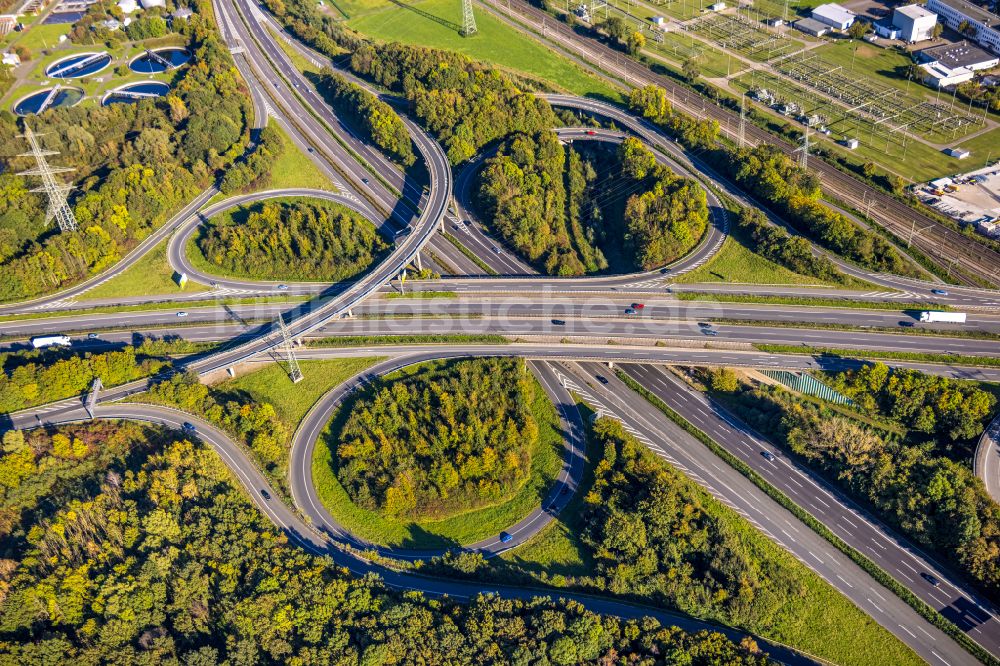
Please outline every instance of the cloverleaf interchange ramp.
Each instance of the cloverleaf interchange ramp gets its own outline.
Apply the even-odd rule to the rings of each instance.
[[[399,191],[417,196],[418,205],[398,209],[395,197],[377,182],[372,188],[360,188],[357,183],[363,174],[372,172],[345,150],[341,141],[350,145],[349,136],[340,135],[339,141],[331,137],[328,129],[340,123],[295,71],[288,70],[284,56],[254,16],[259,10],[245,2],[230,4],[218,2],[220,22],[227,26],[226,33],[237,37],[245,50],[239,59],[245,63],[248,77],[254,77],[255,107],[283,118],[301,145],[321,144],[323,159],[330,155],[330,168],[343,192],[331,196],[342,196],[360,206],[374,197],[369,217],[379,218],[374,210],[389,210],[392,217],[405,219],[415,210],[420,210],[412,231],[381,264],[352,285],[323,285],[316,300],[293,312],[287,325],[295,338],[307,337],[325,327],[338,324],[341,316],[364,302],[412,261],[421,248],[432,239],[434,230],[445,216],[452,188],[450,167],[437,143],[410,125],[412,134],[431,176],[427,193],[410,191],[404,178]],[[459,346],[429,350],[411,349],[410,362],[452,353],[457,356],[510,353],[529,357],[622,362],[629,360],[700,362],[700,356],[716,358],[716,363],[741,364],[740,354],[715,350],[629,350],[563,346],[551,343],[533,346],[485,347]],[[249,341],[234,343],[232,347],[191,362],[187,367],[206,375],[243,362],[255,362],[282,342],[272,324],[255,331]],[[250,490],[254,500],[270,518],[306,547],[330,550],[330,546],[290,512],[291,519],[281,513],[282,505],[267,504],[258,496],[263,480],[238,471],[248,462],[231,454],[240,448],[230,441],[231,452],[222,456]],[[606,401],[620,409],[628,420],[637,422],[651,434],[650,441],[674,438],[649,414],[634,410],[633,402],[622,403],[620,396],[601,394],[601,390],[592,390],[592,397]],[[918,647],[929,660],[936,654],[947,663],[968,663],[968,655],[942,634],[929,639],[940,644],[933,646],[924,638],[899,636]],[[104,392],[97,414],[103,418],[131,418],[141,416],[130,412],[131,407],[107,404],[116,399],[145,390],[146,382],[132,384]],[[68,401],[57,410],[36,409],[13,418],[20,427],[78,417],[79,405]],[[485,588],[451,582],[408,578],[396,579],[400,586],[420,588],[439,595],[453,590],[465,596]],[[578,282],[592,289],[613,289],[635,281],[637,276],[615,276],[607,278],[588,278]],[[505,283],[514,290],[530,290],[544,284],[568,284],[560,280],[528,277]],[[978,299],[984,303],[998,296],[979,290],[954,290],[956,298]],[[178,427],[177,416],[170,416],[171,422],[153,407],[145,416]],[[300,358],[324,357],[328,350],[301,350]],[[604,105],[597,114],[616,113],[629,117],[610,105]],[[390,180],[396,169],[374,166]],[[925,622],[907,615],[904,619],[908,627]],[[270,69],[281,74],[277,81],[261,75]],[[305,107],[324,117],[325,126],[315,119]],[[813,363],[802,367],[819,367],[819,362],[808,358],[800,363]],[[379,568],[391,583],[396,573]],[[357,572],[371,566],[356,560]],[[662,293],[663,281],[648,291]],[[258,98],[261,89],[267,90],[267,98]],[[378,157],[373,157],[368,166],[378,165]],[[660,136],[656,141],[670,144],[669,139]],[[218,434],[204,429],[211,440]],[[757,355],[758,363],[771,355]],[[578,381],[587,381],[574,369]],[[898,613],[913,613],[904,606]],[[718,360],[722,354],[729,354],[728,360]],[[659,279],[659,274],[639,277]],[[305,116],[295,117],[296,111],[304,112]],[[713,251],[713,243],[702,244]],[[221,453],[225,449],[213,443]],[[343,177],[345,169],[350,177]]]

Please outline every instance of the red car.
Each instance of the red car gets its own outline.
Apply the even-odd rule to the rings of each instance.
[[[586,130],[586,134],[590,136],[595,136],[596,134],[596,132],[592,130]]]
[[[637,310],[643,309],[645,307],[644,304],[640,303],[632,303],[630,307]]]

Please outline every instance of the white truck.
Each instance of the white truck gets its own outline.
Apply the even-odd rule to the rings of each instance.
[[[71,341],[68,335],[49,335],[47,336],[42,336],[32,337],[30,341],[33,347],[36,349],[53,346],[71,346]]]
[[[966,313],[956,312],[934,311],[923,311],[920,315],[920,321],[934,323],[934,322],[945,323],[966,323]]]

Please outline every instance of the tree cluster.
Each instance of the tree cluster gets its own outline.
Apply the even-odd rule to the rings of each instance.
[[[735,411],[752,426],[788,447],[855,497],[872,506],[878,515],[922,546],[933,549],[964,572],[995,599],[1000,598],[1000,509],[968,466],[943,455],[940,443],[911,436],[900,442],[816,403],[804,401],[774,387],[742,387],[729,398]],[[868,404],[924,432],[936,432],[941,436],[971,436],[981,431],[984,407],[993,405],[992,396],[981,396],[982,391],[956,387],[954,382],[901,371],[897,380],[877,368],[849,380],[847,388],[863,407]]]
[[[231,396],[211,389],[200,381],[195,373],[177,373],[168,379],[154,384],[147,394],[151,401],[172,406],[198,414],[226,430],[239,440],[245,442],[265,470],[274,478],[283,478],[287,465],[286,443],[290,437],[286,427],[277,416],[273,405],[249,400],[242,396]]]
[[[44,148],[59,151],[58,165],[73,167],[75,190],[71,200],[79,225],[78,233],[57,233],[44,224],[45,199],[25,191],[33,185],[12,174],[34,166],[30,158],[0,157],[0,295],[0,301],[21,299],[51,290],[106,268],[139,242],[243,152],[248,135],[246,129],[250,106],[229,54],[210,20],[205,20],[199,12],[182,26],[195,59],[181,70],[171,92],[163,98],[128,104],[53,109],[31,120]],[[8,114],[0,114],[0,155],[13,156],[26,151],[16,120]]]
[[[485,663],[498,664],[659,663],[753,666],[769,663],[749,639],[738,645],[716,632],[689,634],[649,619],[625,621],[592,613],[575,603],[546,599],[506,600],[484,594],[465,604],[388,590],[376,575],[353,579],[327,559],[296,548],[253,507],[221,459],[207,448],[137,424],[96,424],[5,435],[0,463],[0,577],[0,662],[14,664],[93,663],[187,665],[300,663],[304,664]],[[16,478],[5,472],[17,466]]]
[[[548,103],[520,89],[508,75],[497,69],[477,63],[458,53],[394,43],[376,45],[365,43],[353,51],[350,63],[354,72],[406,97],[410,102],[416,116],[442,143],[452,164],[458,164],[472,158],[483,145],[516,132],[532,133],[556,126],[557,118]]]
[[[413,151],[411,138],[399,115],[386,103],[370,92],[346,79],[329,68],[323,68],[316,81],[317,89],[336,110],[351,120],[361,131],[365,137],[387,152],[397,161],[405,166],[413,164],[416,158]]]
[[[351,210],[328,202],[293,200],[289,201],[267,201],[255,204],[231,217],[214,221],[204,229],[197,241],[200,250],[211,263],[224,269],[231,274],[254,278],[343,280],[362,273],[372,264],[377,256],[388,248],[388,244],[370,222]]]
[[[841,280],[841,275],[831,260],[825,256],[813,254],[811,245],[804,237],[790,235],[785,229],[769,223],[764,213],[757,208],[741,208],[739,216],[739,226],[748,236],[753,250],[762,256],[799,274],[812,276],[822,280],[836,282]]]
[[[627,139],[615,154],[592,146],[564,147],[552,131],[544,131],[534,135],[517,134],[504,141],[480,174],[477,194],[480,207],[497,233],[529,260],[542,266],[551,275],[577,275],[609,268],[609,257],[614,258],[618,270],[652,269],[681,256],[701,239],[707,224],[708,211],[704,192],[695,182],[676,176],[669,168],[657,164],[654,156],[636,139]]]
[[[711,150],[716,149],[719,133],[718,122],[710,119],[698,120],[684,114],[674,111],[664,89],[652,84],[641,88],[634,88],[629,95],[629,105],[631,110],[662,126],[692,149]]]
[[[154,374],[171,362],[154,348],[143,345],[137,348],[129,346],[121,350],[101,353],[68,354],[61,350],[42,350],[12,354],[0,354],[0,413],[6,413],[84,393],[90,388],[94,378],[100,377],[105,386],[118,385]]]
[[[500,502],[512,496],[530,475],[531,460],[539,442],[539,428],[531,409],[535,398],[535,382],[522,359],[491,358],[458,361],[439,368],[433,366],[403,377],[379,383],[369,394],[359,398],[336,435],[335,465],[338,479],[358,506],[394,517],[439,518],[458,511]]]
[[[279,131],[273,126],[269,124],[261,130],[255,149],[243,159],[238,161],[225,171],[219,185],[220,191],[224,194],[232,194],[266,188],[270,181],[272,166],[285,150],[285,142]]]
[[[801,573],[787,562],[766,556],[739,525],[687,478],[657,459],[615,421],[606,417],[595,422],[594,434],[602,452],[591,491],[585,497],[582,540],[591,548],[595,562],[593,585],[616,594],[633,596],[764,634],[782,622],[783,613],[792,613],[802,586]]]
[[[843,215],[831,209],[819,200],[821,193],[818,180],[815,176],[804,171],[774,145],[762,144],[758,147],[738,149],[729,153],[728,170],[740,185],[773,208],[798,230],[810,236],[825,247],[858,264],[875,271],[905,274],[909,269],[901,256],[891,244],[876,234],[861,227]]]

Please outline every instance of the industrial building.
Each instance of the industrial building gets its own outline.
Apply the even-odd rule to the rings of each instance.
[[[949,44],[922,50],[916,54],[926,75],[927,82],[936,87],[946,87],[959,84],[972,79],[975,71],[989,69],[1000,64],[1000,58],[966,41],[953,44]]]
[[[840,5],[832,3],[828,3],[817,7],[811,11],[811,18],[815,20],[839,30],[847,30],[853,23],[856,17],[855,13]]]
[[[821,22],[810,18],[803,18],[792,23],[793,27],[807,34],[818,37],[822,36],[830,31],[831,27],[827,24]]]
[[[17,15],[0,15],[0,37],[10,33],[16,28],[17,22]]]
[[[1000,55],[1000,17],[984,9],[963,0],[928,0],[927,8],[940,16],[945,24],[950,28],[957,31],[960,25],[967,23],[974,31],[974,35],[968,35],[980,45]]]
[[[898,39],[911,43],[924,41],[932,38],[934,29],[938,19],[937,15],[920,5],[914,4],[896,8],[893,13],[892,23],[899,31]]]

